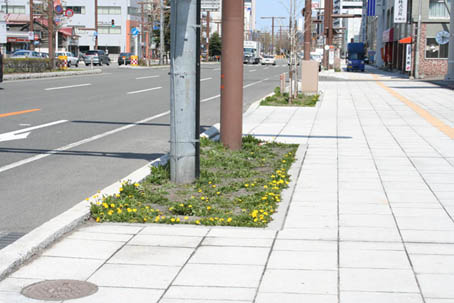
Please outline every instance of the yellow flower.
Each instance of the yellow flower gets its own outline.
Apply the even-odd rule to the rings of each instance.
[[[233,220],[232,219],[230,216],[227,220],[228,224],[229,223]]]
[[[127,207],[127,211],[128,213],[132,212],[132,209],[128,208]]]
[[[175,218],[171,218],[171,222],[175,222]]]
[[[192,205],[188,205],[188,208],[192,208]]]
[[[185,215],[184,220],[188,220],[189,218],[190,217],[186,216]]]
[[[198,189],[198,192],[201,193],[202,191],[202,189]]]
[[[119,190],[121,192],[124,190],[122,186]]]
[[[121,209],[117,209],[117,213],[120,214],[122,213],[122,210]]]
[[[255,217],[254,222],[257,222],[259,220],[256,218]]]
[[[113,214],[113,210],[109,210],[108,212],[108,216],[109,214],[110,216]]]
[[[282,163],[286,163],[286,160],[282,160]]]
[[[212,184],[211,180],[210,182],[209,180],[208,184]]]
[[[248,186],[249,188],[249,184],[248,184],[243,185],[247,188]]]
[[[155,222],[158,222],[160,220],[160,216],[159,215],[155,218]]]
[[[207,206],[207,210],[210,210],[211,208],[211,206]]]
[[[147,218],[143,218],[143,221],[146,222],[147,222]]]
[[[118,194],[114,195],[118,198],[120,197],[120,194]]]
[[[205,197],[202,196],[200,199],[203,200],[205,200]]]
[[[113,203],[111,203],[110,206],[111,208],[115,208],[115,204]]]
[[[217,196],[218,195],[222,194],[220,192],[216,192]]]
[[[201,224],[199,220],[197,220],[194,222],[198,225],[200,225]]]
[[[212,188],[216,188],[217,186],[216,185],[212,185]]]
[[[135,187],[139,187],[139,184],[137,183],[134,184]]]
[[[211,217],[208,219],[213,222],[215,220]]]
[[[263,188],[266,189],[269,187],[266,185],[264,185]]]
[[[133,212],[137,212],[137,209],[135,208],[134,207]]]
[[[96,219],[96,222],[99,222],[100,220],[100,218],[98,216]]]
[[[109,207],[107,203],[102,203],[102,204],[104,208],[108,208]]]
[[[180,222],[180,218],[178,218],[177,217],[176,222]]]
[[[180,207],[184,207],[184,204],[182,203],[179,204]]]

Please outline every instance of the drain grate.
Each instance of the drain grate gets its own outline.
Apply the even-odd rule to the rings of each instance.
[[[48,280],[32,284],[23,288],[21,293],[25,296],[30,298],[39,300],[56,301],[75,299],[84,297],[89,296],[97,292],[98,288],[97,286],[91,283],[83,281],[71,280]]]
[[[0,249],[1,249],[13,243],[20,238],[25,235],[25,233],[11,232],[7,233],[3,232],[0,231]]]

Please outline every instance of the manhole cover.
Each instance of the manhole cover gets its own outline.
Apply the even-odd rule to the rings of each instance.
[[[91,283],[83,281],[71,280],[48,280],[29,285],[23,288],[21,293],[25,296],[33,299],[42,300],[55,301],[75,299],[88,296],[93,294],[97,292],[98,288],[97,286]]]

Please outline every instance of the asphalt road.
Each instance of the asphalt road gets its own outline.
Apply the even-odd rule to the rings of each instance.
[[[169,151],[169,97],[170,83],[167,68],[141,69],[111,67],[103,67],[103,74],[36,80],[8,81],[0,84],[0,249],[3,242],[11,241],[61,213],[105,187],[119,180],[145,164]],[[289,69],[283,60],[278,66],[268,67],[253,65],[244,67],[244,109],[257,100],[270,93],[279,83],[279,75]],[[205,129],[220,121],[220,65],[216,64],[202,65],[201,101],[201,124]]]

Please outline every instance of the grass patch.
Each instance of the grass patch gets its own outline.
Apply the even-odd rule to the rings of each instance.
[[[310,107],[314,107],[319,99],[319,94],[314,95],[310,95],[298,94],[297,98],[293,99],[292,103],[289,103],[289,93],[281,93],[280,87],[276,87],[272,96],[267,97],[261,101],[260,105],[265,106],[293,106]]]
[[[151,168],[151,174],[140,183],[123,182],[120,192],[113,196],[102,197],[98,202],[91,205],[91,216],[97,222],[162,223],[179,224],[217,225],[264,227],[272,220],[271,216],[276,210],[281,198],[281,193],[288,185],[290,178],[287,172],[294,160],[297,145],[263,142],[251,136],[243,137],[243,148],[239,151],[232,151],[225,148],[221,143],[201,138],[201,176],[195,183],[186,185],[178,185],[170,182],[170,172],[169,165]]]

